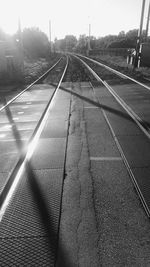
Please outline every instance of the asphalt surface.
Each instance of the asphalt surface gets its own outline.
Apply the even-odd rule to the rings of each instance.
[[[109,266],[150,266],[150,223],[132,181],[123,159],[123,154],[129,163],[131,169],[138,181],[141,185],[148,181],[149,173],[149,141],[126,114],[102,85],[94,88],[87,82],[77,83],[65,83],[61,85],[68,89],[78,93],[80,97],[72,95],[70,100],[70,94],[60,89],[49,115],[33,155],[26,170],[21,177],[0,224],[0,249],[2,253],[0,260],[0,266],[54,266],[57,251],[57,266],[73,267],[78,266],[84,267]],[[0,163],[1,193],[19,155],[20,141],[24,146],[31,135],[48,100],[47,94],[51,95],[54,89],[48,85],[35,85],[32,91],[27,93],[18,99],[7,111],[1,115],[0,131],[1,137],[0,148],[2,152]],[[124,85],[115,88],[125,96]],[[98,103],[106,105],[107,109],[98,107]],[[82,96],[92,100],[93,102],[85,101]],[[145,192],[148,194],[150,188],[146,187]],[[58,231],[59,229],[59,242],[57,250]],[[9,127],[11,121],[15,127]]]
[[[149,150],[143,154],[133,148],[136,139],[136,146],[144,137],[140,130],[137,129],[133,122],[112,112],[106,112],[76,96],[72,96],[72,106],[68,144],[66,168],[66,175],[64,183],[63,197],[60,230],[60,245],[64,247],[66,262],[62,262],[59,256],[58,266],[144,266],[150,266],[150,228],[149,219],[144,210],[117,145],[115,138],[119,137],[124,139],[131,137],[130,142],[125,144],[125,148],[130,157],[135,158],[139,165],[143,159],[149,154]],[[86,83],[73,83],[73,89],[74,91],[91,99],[96,102],[100,97],[103,104],[107,104],[116,110],[123,112],[121,108],[116,104],[111,96],[101,87],[95,88],[95,94],[90,84]],[[143,175],[148,177],[149,167],[145,170],[137,167],[137,172],[142,182]],[[115,134],[111,131],[115,128]],[[140,143],[142,149],[143,144]],[[66,265],[69,261],[70,265]]]

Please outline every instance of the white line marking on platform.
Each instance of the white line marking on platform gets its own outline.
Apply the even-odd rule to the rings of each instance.
[[[122,158],[120,157],[90,157],[90,160],[93,161],[122,161]]]
[[[6,134],[0,134],[0,138],[2,138],[6,137]]]
[[[16,141],[15,137],[14,139],[10,139],[9,138],[1,140],[1,142],[16,142]],[[21,141],[25,141],[29,139],[28,138],[25,138],[21,139]]]
[[[100,109],[98,107],[86,106],[88,107],[84,107],[84,109]]]

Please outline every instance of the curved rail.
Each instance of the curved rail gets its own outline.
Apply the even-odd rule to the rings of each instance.
[[[137,84],[138,84],[149,90],[150,90],[150,87],[138,81],[133,78],[131,78],[131,77],[120,72],[104,64],[92,59],[82,55],[76,55],[76,56],[84,58],[102,67],[103,67],[113,73],[121,77],[122,78],[127,79],[136,83]]]
[[[96,72],[86,63],[80,58],[78,56],[74,56],[79,60],[80,60],[85,67],[91,72],[96,79],[96,80],[100,82],[106,87],[116,100],[123,108],[128,114],[135,122],[145,135],[150,139],[150,130],[142,119],[126,104],[116,93],[113,89],[107,82],[102,80]],[[150,91],[150,87],[146,86],[146,88],[145,85],[127,76],[126,77],[135,82],[143,86],[147,89],[149,88]],[[91,60],[92,62],[97,63],[99,63],[98,62]],[[112,69],[114,73],[116,72],[116,71]],[[84,57],[88,59],[90,58]],[[100,63],[100,65],[104,65],[102,64]],[[118,73],[120,74],[119,71]],[[105,67],[107,67],[106,65]],[[124,75],[123,73],[122,75]]]
[[[66,59],[66,64],[63,70],[63,72],[59,81],[47,105],[41,117],[28,142],[27,147],[28,147],[26,151],[25,150],[21,151],[21,155],[19,160],[13,170],[9,177],[8,181],[0,197],[0,221],[2,220],[3,216],[5,213],[5,211],[8,206],[14,192],[17,186],[25,166],[30,159],[32,155],[39,138],[45,124],[46,120],[48,116],[48,113],[56,96],[58,90],[60,86],[68,67],[68,56]],[[40,78],[38,80],[42,78],[40,76]],[[33,84],[29,86],[31,87]]]
[[[62,59],[62,57],[51,67],[42,75],[28,86],[18,94],[6,103],[4,106],[0,108],[0,111],[4,110],[6,107],[12,103],[25,92],[31,88],[34,84],[38,83],[38,82],[46,77],[59,63]]]
[[[94,70],[86,63],[80,58],[77,56],[75,56],[93,75],[96,79],[98,81],[102,83],[109,91],[117,101],[123,108],[131,118],[142,131],[150,140],[150,135],[149,128],[146,128],[143,121],[138,117],[130,107],[126,104],[106,82],[102,80]],[[140,186],[137,181],[132,169],[124,152],[117,138],[109,120],[103,108],[102,107],[102,111],[105,118],[107,122],[115,141],[119,151],[121,155],[125,165],[128,171],[132,181],[136,189],[140,199],[143,205],[145,211],[148,217],[150,217],[150,208],[145,199],[144,195]],[[92,86],[94,92],[95,98],[96,96],[93,86]]]

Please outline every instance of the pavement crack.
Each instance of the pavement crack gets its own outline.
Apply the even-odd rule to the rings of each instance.
[[[69,259],[70,267],[79,267],[86,266],[99,267],[99,260],[97,242],[98,235],[96,225],[95,212],[93,204],[93,187],[90,172],[90,165],[87,142],[85,127],[83,103],[81,100],[73,96],[72,97],[72,105],[70,117],[70,124],[68,140],[66,163],[66,168],[65,172],[66,174],[64,182],[62,205],[62,211],[61,216],[60,227],[59,244],[63,246],[66,253],[66,258]]]

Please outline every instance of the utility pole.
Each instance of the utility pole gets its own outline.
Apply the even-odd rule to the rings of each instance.
[[[90,41],[91,37],[91,24],[89,24],[89,31],[88,42],[87,46],[88,44],[87,53],[89,57],[89,52],[91,49]]]
[[[91,38],[91,24],[89,24],[89,50],[91,50],[91,46],[90,42]]]
[[[147,42],[148,34],[149,27],[150,15],[150,0],[149,3],[148,14],[147,18],[146,31],[145,38]]]
[[[18,40],[20,48],[22,49],[23,45],[22,39],[21,26],[21,21],[19,16],[18,21]]]
[[[19,52],[19,58],[22,75],[24,72],[24,56],[23,45],[22,34],[21,25],[21,21],[19,17],[18,20],[18,38]]]
[[[89,39],[91,36],[91,24],[89,24]]]
[[[140,43],[141,45],[142,36],[143,22],[144,16],[145,4],[145,0],[143,0],[141,14],[140,27],[138,33],[136,48],[136,52],[134,60],[134,67],[135,69],[138,65],[139,57]]]
[[[51,20],[49,20],[49,33],[50,47],[50,54],[52,52],[51,39]]]

